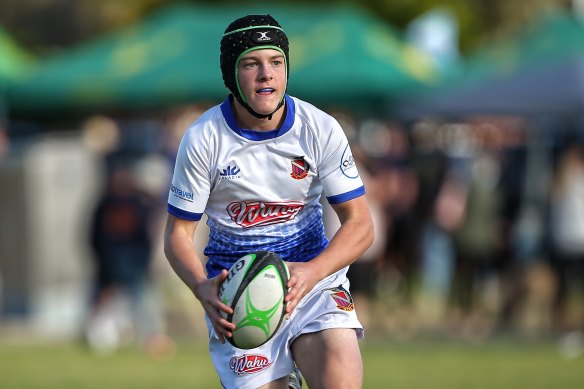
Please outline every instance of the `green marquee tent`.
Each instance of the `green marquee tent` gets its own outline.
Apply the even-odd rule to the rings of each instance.
[[[576,54],[581,54],[584,49],[584,24],[573,15],[563,10],[556,10],[552,9],[542,13],[532,24],[528,25],[518,34],[488,45],[469,57],[467,64],[467,78],[492,78],[503,77],[517,71],[533,66],[542,66]]]
[[[248,13],[272,13],[286,30],[291,42],[291,69],[289,93],[319,104],[342,104],[352,107],[377,108],[408,91],[435,81],[439,75],[430,58],[403,42],[398,33],[385,23],[364,12],[352,8],[316,7],[297,6],[291,7],[273,6],[261,8],[219,8],[182,5],[169,7],[152,15],[139,24],[114,33],[42,61],[30,76],[11,83],[8,92],[8,102],[11,112],[18,114],[42,114],[76,110],[121,109],[140,109],[193,101],[221,101],[226,95],[219,69],[219,41],[224,29],[233,19]]]
[[[0,29],[0,80],[4,80],[12,79],[24,76],[30,69],[34,61],[34,57],[24,49],[17,44],[1,26]]]
[[[15,80],[26,75],[31,69],[32,65],[34,62],[34,57],[16,43],[6,31],[0,26],[0,120],[4,114],[4,102],[7,85],[10,80]]]
[[[567,115],[584,114],[584,23],[566,12],[558,10],[544,14],[537,22],[517,35],[497,44],[492,44],[468,58],[464,69],[448,83],[417,96],[410,101],[404,101],[396,110],[403,116],[441,115],[446,116],[477,114]]]

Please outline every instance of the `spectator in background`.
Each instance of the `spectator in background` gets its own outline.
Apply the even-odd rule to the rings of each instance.
[[[584,328],[584,319],[582,309],[576,310],[576,317],[572,317],[570,307],[576,307],[572,298],[580,286],[580,292],[584,292],[584,146],[577,144],[571,144],[561,155],[553,179],[550,200],[550,225],[551,263],[557,277],[557,291],[554,306],[553,318],[556,329],[575,339],[580,338],[580,354],[584,351],[582,343],[582,332]],[[580,293],[580,302],[584,296],[584,293]]]
[[[116,348],[125,336],[122,332],[134,329],[144,331],[144,318],[138,317],[146,312],[144,295],[150,277],[151,241],[148,230],[152,207],[150,200],[144,197],[136,190],[131,172],[125,167],[115,167],[109,177],[104,195],[100,200],[93,216],[91,235],[91,246],[94,252],[95,266],[94,292],[91,301],[91,315],[88,325],[88,341],[94,348]],[[122,316],[115,314],[120,312],[120,304],[130,304],[134,326],[128,328],[127,324],[113,323]],[[141,332],[140,337],[146,337]]]
[[[496,152],[484,150],[478,153],[472,162],[470,176],[467,185],[467,194],[464,214],[460,225],[453,233],[454,244],[456,255],[453,288],[453,303],[460,315],[462,329],[469,331],[468,336],[484,336],[492,330],[497,320],[500,298],[499,288],[506,259],[502,251],[503,236],[502,203],[503,199],[500,184],[500,165]]]
[[[376,193],[378,205],[383,208],[386,227],[383,248],[383,287],[385,292],[398,291],[402,295],[398,297],[408,303],[411,296],[414,275],[417,270],[417,261],[414,253],[417,248],[417,238],[415,230],[415,205],[419,195],[419,179],[410,159],[410,146],[408,136],[404,129],[396,123],[389,123],[385,130],[387,141],[387,146],[384,154],[375,159],[374,175],[376,186],[382,188]]]
[[[454,296],[455,302],[463,311],[470,312],[473,307],[476,287],[475,283],[482,267],[493,265],[497,259],[500,227],[499,220],[501,197],[497,187],[500,172],[498,163],[492,154],[485,152],[479,155],[472,163],[470,177],[467,184],[467,194],[464,214],[461,223],[454,232],[454,240],[456,251],[456,274]]]
[[[156,358],[169,356],[173,346],[172,341],[164,333],[164,324],[152,282],[152,264],[154,243],[152,239],[161,202],[156,188],[161,180],[160,168],[156,169],[156,158],[152,154],[139,159],[133,154],[129,154],[121,145],[121,132],[116,122],[108,117],[97,116],[87,119],[83,125],[83,135],[85,146],[104,162],[104,192],[99,198],[91,218],[90,244],[94,255],[94,277],[89,316],[86,323],[85,334],[88,344],[94,351],[107,354],[112,352],[125,343],[136,340],[147,347],[150,355]]]
[[[467,188],[454,173],[448,172],[445,176],[436,196],[432,203],[433,207],[431,213],[423,223],[421,241],[421,255],[420,280],[419,313],[422,317],[425,325],[431,327],[438,326],[445,318],[444,316],[447,312],[450,291],[453,279],[455,251],[452,236],[453,231],[459,228],[465,211]]]
[[[412,129],[413,163],[419,183],[419,195],[415,206],[416,234],[416,241],[419,247],[415,257],[419,265],[418,273],[419,279],[419,296],[417,296],[417,315],[422,319],[421,326],[433,327],[441,323],[446,309],[451,286],[454,257],[454,251],[451,234],[460,221],[460,209],[465,200],[465,188],[461,186],[460,181],[452,160],[445,151],[439,141],[444,127],[442,123],[432,120],[425,120],[415,124]]]
[[[9,138],[6,130],[2,124],[0,122],[0,160],[8,153],[10,144]]]

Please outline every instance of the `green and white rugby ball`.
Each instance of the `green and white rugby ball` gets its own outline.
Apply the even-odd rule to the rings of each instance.
[[[223,313],[227,320],[236,325],[233,336],[227,340],[238,349],[250,349],[258,347],[270,340],[280,327],[285,314],[284,298],[287,291],[286,285],[289,278],[288,270],[283,260],[275,253],[267,251],[259,251],[245,255],[233,264],[229,271],[228,278],[224,281],[219,290],[219,298],[227,305],[233,309],[233,313],[228,315]]]

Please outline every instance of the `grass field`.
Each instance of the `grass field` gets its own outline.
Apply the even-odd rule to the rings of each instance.
[[[400,343],[370,339],[362,342],[362,349],[365,366],[365,379],[364,388],[390,389],[395,388],[421,389],[426,388],[495,389],[579,388],[584,387],[584,357],[569,360],[562,358],[554,342],[536,341],[499,340],[480,344],[441,341],[425,342],[419,341]],[[2,342],[0,346],[0,387],[4,389],[53,388],[126,388],[136,389],[149,388],[220,388],[204,344],[179,344],[174,357],[163,361],[152,360],[146,353],[134,348],[129,348],[107,357],[96,356],[80,345],[64,344],[27,345]]]

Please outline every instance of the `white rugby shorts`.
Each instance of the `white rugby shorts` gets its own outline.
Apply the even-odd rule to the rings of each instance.
[[[349,282],[346,277],[347,267],[318,282],[312,291],[305,296],[297,306],[289,320],[284,319],[281,327],[271,340],[258,348],[246,350],[237,348],[226,342],[222,345],[208,319],[206,320],[209,331],[209,349],[212,361],[224,388],[253,389],[280,378],[288,375],[294,368],[294,362],[290,346],[294,340],[302,334],[311,333],[334,328],[355,328],[359,340],[365,335],[363,328],[357,317],[349,290]]]

